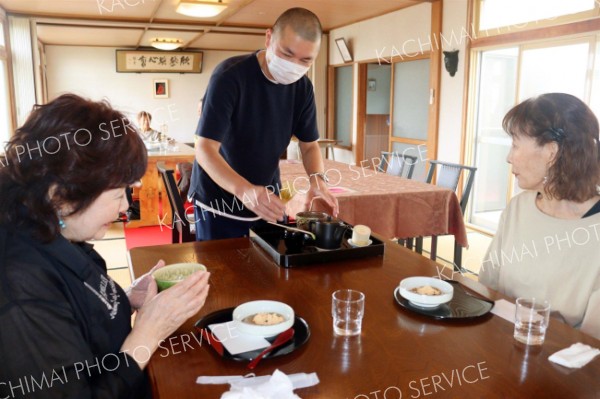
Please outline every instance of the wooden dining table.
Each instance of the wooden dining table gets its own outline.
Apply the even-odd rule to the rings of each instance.
[[[310,337],[304,345],[284,356],[263,359],[254,371],[258,375],[270,375],[277,369],[287,374],[316,372],[320,381],[317,385],[294,391],[302,398],[396,399],[401,398],[600,398],[600,356],[581,369],[571,369],[549,362],[548,356],[579,341],[600,349],[600,341],[552,318],[543,346],[525,346],[513,339],[513,323],[491,313],[469,319],[437,320],[399,306],[393,294],[400,281],[408,276],[434,276],[454,279],[472,294],[495,300],[505,297],[472,280],[442,267],[432,261],[394,243],[386,242],[384,255],[282,269],[250,238],[235,239],[133,248],[129,253],[132,277],[140,277],[162,258],[168,263],[185,262],[201,262],[211,271],[209,297],[200,312],[189,320],[171,337],[163,342],[150,361],[148,370],[155,398],[218,398],[229,389],[228,385],[196,385],[197,376],[246,375],[249,371],[246,363],[223,358],[205,341],[199,340],[194,325],[196,321],[218,311],[250,301],[264,299],[280,301],[290,305],[298,316],[306,321],[310,329]],[[353,337],[335,336],[332,328],[331,295],[337,289],[354,289],[365,293],[365,309],[361,335]]]
[[[457,197],[453,191],[422,182],[391,175],[377,171],[377,165],[372,164],[352,165],[324,159],[325,174],[329,180],[327,187],[337,198],[339,205],[339,218],[353,225],[360,224],[367,225],[375,232],[388,239],[395,238],[402,239],[427,236],[454,235],[457,244],[467,248],[468,242],[463,217]],[[292,186],[298,193],[288,204],[288,214],[293,216],[298,212],[310,209],[331,213],[331,209],[320,199],[315,200],[312,205],[306,203],[305,193],[308,187],[308,178],[300,160],[283,160],[279,162],[282,187]]]

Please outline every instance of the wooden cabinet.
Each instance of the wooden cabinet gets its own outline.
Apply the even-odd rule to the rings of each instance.
[[[161,177],[156,166],[157,162],[163,161],[168,168],[175,169],[177,164],[181,162],[194,162],[195,157],[194,148],[182,143],[176,143],[177,151],[148,151],[148,166],[145,174],[142,179],[142,186],[138,189],[134,191],[134,197],[139,197],[140,207],[140,219],[129,222],[126,227],[136,227],[160,225],[171,225],[171,212],[165,188]]]

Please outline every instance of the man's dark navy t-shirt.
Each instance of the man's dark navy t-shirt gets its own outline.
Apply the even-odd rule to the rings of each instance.
[[[221,143],[220,153],[231,167],[239,174],[253,184],[263,186],[279,184],[279,172],[278,163],[281,155],[286,149],[293,134],[301,141],[310,142],[318,139],[313,88],[309,79],[305,76],[293,84],[285,85],[273,83],[265,77],[260,67],[256,53],[229,58],[216,67],[210,80],[204,100],[202,114],[196,132],[198,136],[215,140]],[[243,217],[255,217],[254,213],[244,208],[240,200],[235,201],[234,196],[217,185],[195,161],[190,188],[190,196],[211,208],[230,214]]]

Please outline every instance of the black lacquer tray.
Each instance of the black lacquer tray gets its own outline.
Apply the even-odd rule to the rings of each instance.
[[[407,310],[437,319],[461,319],[465,320],[474,319],[485,315],[489,313],[494,305],[493,301],[470,294],[460,283],[450,280],[444,280],[454,286],[454,294],[451,301],[434,308],[424,308],[414,305],[405,298],[401,296],[398,287],[394,290],[394,298],[399,305]]]
[[[262,225],[250,229],[250,238],[269,254],[279,266],[288,268],[292,267],[308,265],[318,263],[331,262],[364,257],[378,256],[384,254],[384,242],[372,236],[370,238],[372,242],[370,245],[362,247],[354,247],[350,245],[349,240],[352,236],[352,230],[348,229],[344,234],[342,241],[341,247],[337,249],[327,250],[318,248],[313,245],[305,245],[298,251],[289,251],[284,240],[285,229],[272,225]],[[294,223],[286,226],[297,227]]]
[[[302,318],[296,315],[293,327],[295,331],[294,337],[287,343],[276,349],[264,356],[265,359],[279,357],[290,353],[300,348],[309,340],[311,333],[308,323]],[[215,338],[204,338],[210,345],[221,357],[238,361],[251,361],[262,352],[263,349],[259,349],[234,355],[230,354],[221,343],[217,342]],[[204,329],[209,329],[208,325],[227,322],[232,320],[233,307],[217,311],[203,317],[195,323],[195,327],[200,331]],[[277,336],[265,338],[271,343],[275,340]]]

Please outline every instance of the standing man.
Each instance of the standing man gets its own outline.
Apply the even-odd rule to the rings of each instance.
[[[195,200],[196,234],[198,240],[207,240],[247,236],[251,226],[263,219],[269,221],[281,220],[285,210],[284,204],[267,186],[280,188],[279,159],[294,135],[298,138],[304,166],[310,181],[310,188],[307,194],[307,203],[314,197],[319,196],[330,206],[335,216],[339,210],[337,201],[327,188],[321,151],[316,141],[319,137],[316,122],[316,114],[312,84],[305,74],[314,61],[319,51],[322,33],[321,25],[315,14],[303,8],[292,8],[283,13],[266,33],[266,49],[248,55],[233,57],[221,63],[214,71],[208,86],[197,131],[196,160],[192,174],[190,194]]]

